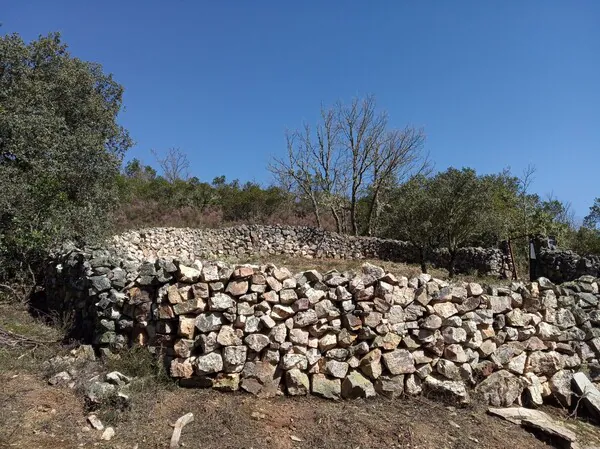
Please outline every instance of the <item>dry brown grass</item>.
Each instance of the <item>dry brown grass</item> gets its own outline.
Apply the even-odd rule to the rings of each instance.
[[[65,335],[63,329],[49,325],[42,321],[31,316],[24,304],[15,302],[0,302],[0,328],[11,333],[26,337],[32,341],[21,344],[0,342],[0,374],[18,369],[23,372],[32,372],[37,373],[41,371],[41,363],[53,356],[65,351],[60,342]]]
[[[180,227],[203,228],[220,228],[245,224],[281,225],[300,226],[316,226],[316,222],[312,215],[299,216],[285,208],[270,216],[259,219],[229,221],[224,219],[222,210],[217,206],[211,206],[203,210],[199,208],[187,206],[176,207],[168,206],[156,200],[141,200],[137,199],[121,206],[115,215],[115,228],[117,232],[133,229],[139,229],[149,227]],[[332,217],[324,216],[322,224],[323,228],[330,231],[335,231],[335,223]]]
[[[410,264],[372,259],[355,260],[341,259],[315,259],[299,257],[288,255],[269,255],[265,256],[233,257],[225,258],[226,262],[244,264],[244,263],[259,264],[272,263],[281,267],[286,267],[294,273],[314,269],[324,273],[331,270],[336,270],[340,272],[360,272],[361,266],[365,263],[369,263],[383,267],[386,271],[391,273],[398,277],[403,276],[410,278],[418,276],[421,272],[420,266],[416,264]],[[477,282],[488,285],[500,285],[509,283],[511,281],[503,280],[489,276],[480,276],[476,274],[462,274],[454,276],[453,282]],[[442,268],[430,267],[427,272],[435,278],[445,280],[449,280],[448,270]]]
[[[83,439],[83,434],[81,430],[85,424],[85,414],[82,401],[70,390],[51,387],[37,375],[25,373],[18,371],[0,373],[0,448],[61,448],[92,447],[92,441],[87,445],[79,446]]]
[[[87,412],[76,391],[65,388],[50,387],[37,376],[16,373],[0,375],[0,405],[4,412],[0,416],[0,448],[30,447],[43,449],[87,447],[132,449],[136,443],[140,449],[161,449],[167,447],[172,431],[171,425],[183,414],[191,412],[196,416],[194,422],[185,427],[181,438],[182,447],[209,449],[269,448],[412,448],[431,449],[436,448],[509,449],[525,447],[535,449],[549,447],[519,427],[485,414],[484,409],[479,407],[455,409],[424,398],[377,399],[333,402],[312,397],[299,398],[283,397],[261,399],[242,393],[221,393],[208,390],[161,389],[136,397],[127,413],[116,414],[113,422],[107,421],[108,415],[102,415],[105,425],[114,425],[116,437],[109,442],[100,441],[101,432],[93,430],[84,431]],[[302,440],[295,443],[292,436]]]

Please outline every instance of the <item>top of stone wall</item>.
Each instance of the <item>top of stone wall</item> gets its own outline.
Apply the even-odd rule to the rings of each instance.
[[[600,256],[594,255],[582,256],[572,251],[555,249],[541,248],[538,258],[538,262],[537,275],[547,277],[557,283],[573,280],[586,275],[600,277]]]
[[[109,240],[109,246],[119,254],[132,256],[140,260],[163,257],[202,258],[217,258],[237,253],[241,255],[248,253],[247,249],[251,248],[266,255],[284,252],[290,254],[308,257],[321,257],[326,254],[343,258],[360,258],[366,247],[375,245],[379,246],[385,243],[409,247],[409,243],[388,239],[382,239],[374,237],[356,237],[309,227],[273,225],[241,225],[227,228],[184,228],[162,227],[131,230],[115,236]]]
[[[372,237],[357,237],[310,227],[300,227],[273,225],[241,225],[234,227],[211,229],[176,228],[151,228],[127,231],[110,239],[108,245],[112,252],[122,258],[140,261],[170,258],[186,261],[198,259],[248,258],[254,256],[288,255],[292,257],[342,259],[375,259],[409,263],[420,263],[419,250],[408,242]],[[456,263],[458,272],[476,271],[486,275],[499,275],[503,268],[503,254],[498,248],[461,248]],[[445,266],[448,260],[447,250],[434,250],[426,255],[428,261],[434,265]]]

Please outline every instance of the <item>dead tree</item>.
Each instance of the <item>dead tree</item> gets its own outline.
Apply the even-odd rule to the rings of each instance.
[[[179,180],[187,180],[189,177],[189,161],[186,154],[178,148],[172,147],[167,150],[165,155],[161,157],[159,153],[155,150],[150,150],[155,157],[161,168],[164,177],[168,182],[173,183]]]
[[[268,167],[282,185],[293,186],[305,197],[310,200],[319,228],[321,224],[320,210],[329,210],[335,220],[338,232],[345,231],[347,215],[349,219],[350,233],[357,235],[361,233],[371,235],[381,207],[382,195],[398,182],[423,170],[427,165],[422,153],[424,138],[423,132],[410,127],[400,130],[388,130],[388,120],[386,112],[377,112],[374,96],[368,96],[364,99],[355,99],[348,106],[339,102],[331,109],[321,108],[321,121],[313,130],[308,124],[301,130],[287,134],[287,158],[277,159]],[[367,209],[364,225],[359,227],[359,201],[366,199]]]
[[[423,154],[422,150],[425,138],[424,132],[411,127],[407,127],[402,130],[395,130],[388,132],[380,146],[376,148],[373,157],[372,174],[370,182],[370,196],[365,224],[362,234],[373,235],[374,226],[378,219],[382,207],[381,200],[383,195],[398,183],[406,182],[410,176],[428,173],[429,166],[428,159]]]
[[[341,172],[343,166],[340,162],[342,156],[338,147],[338,128],[334,111],[322,108],[321,113],[322,122],[316,128],[314,133],[309,125],[304,125],[304,129],[286,133],[287,151],[287,157],[283,159],[275,158],[268,168],[274,175],[281,185],[291,190],[296,189],[302,195],[308,199],[311,203],[318,227],[322,227],[320,210],[325,209],[330,210],[335,220],[338,233],[342,230],[341,208],[343,203],[344,179]]]

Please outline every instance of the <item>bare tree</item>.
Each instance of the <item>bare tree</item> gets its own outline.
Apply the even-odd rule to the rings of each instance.
[[[150,150],[157,160],[165,178],[168,182],[173,183],[178,180],[187,180],[189,177],[189,161],[186,154],[178,148],[172,147],[167,150],[166,155],[162,156],[155,150]]]
[[[311,146],[312,156],[316,162],[315,165],[315,171],[317,175],[317,183],[321,196],[321,200],[325,207],[329,209],[333,216],[336,223],[336,228],[338,232],[343,232],[343,218],[345,203],[346,178],[342,161],[343,154],[339,149],[338,145],[339,141],[339,126],[336,120],[335,111],[331,109],[325,110],[322,106],[321,111],[321,116],[323,123],[317,126],[316,131],[317,142],[316,146]]]
[[[297,190],[311,202],[317,225],[322,228],[320,209],[325,208],[331,211],[335,219],[338,232],[342,232],[342,220],[340,216],[343,205],[344,189],[342,172],[341,155],[338,146],[338,128],[335,114],[333,110],[327,110],[322,107],[321,112],[322,123],[317,126],[314,134],[309,125],[304,125],[304,129],[286,133],[287,149],[287,159],[275,158],[268,168],[282,185],[289,190]]]
[[[576,229],[576,224],[575,213],[573,209],[571,201],[560,201],[554,192],[550,192],[544,201],[545,209],[552,216],[552,221],[566,226],[571,229]]]
[[[532,197],[529,193],[530,188],[535,178],[536,167],[530,164],[524,169],[518,181],[518,189],[517,194],[519,199],[518,208],[520,214],[519,223],[520,232],[524,235],[528,235],[531,233],[534,226],[532,222],[532,217],[534,214],[535,208],[535,204]]]
[[[406,182],[412,176],[423,174],[428,174],[429,166],[428,158],[423,155],[422,150],[425,138],[424,132],[411,127],[407,127],[402,130],[394,130],[387,133],[381,145],[377,147],[373,156],[372,177],[370,181],[370,187],[371,191],[366,220],[363,233],[367,235],[372,235],[374,226],[378,219],[383,206],[381,202],[382,196],[398,183]]]
[[[387,115],[383,113],[377,114],[375,108],[375,99],[371,95],[362,100],[354,99],[349,106],[337,103],[338,119],[342,137],[342,150],[345,155],[345,172],[350,178],[349,186],[350,204],[350,222],[352,234],[358,235],[357,203],[362,190],[365,186],[366,179],[375,162],[377,150],[380,146],[385,135],[387,123]]]
[[[268,168],[274,175],[281,185],[285,187],[290,191],[295,190],[299,190],[304,196],[310,200],[318,227],[322,227],[317,190],[312,169],[312,163],[310,153],[306,148],[304,135],[297,132],[290,133],[286,133],[287,149],[287,159],[281,159],[275,158],[273,162]]]
[[[358,235],[359,231],[357,208],[359,199],[365,195],[368,201],[366,218],[362,230],[363,234],[372,235],[374,223],[378,217],[382,206],[380,202],[383,193],[400,181],[405,181],[410,176],[423,172],[428,167],[427,158],[423,156],[424,132],[408,126],[401,130],[388,130],[388,117],[386,112],[377,113],[375,98],[371,95],[362,100],[355,99],[349,106],[338,105],[339,122],[343,139],[342,146],[347,156],[346,166],[343,170],[350,178],[349,184],[350,206],[350,220],[353,235]]]
[[[381,208],[381,199],[384,193],[396,183],[422,171],[427,165],[422,153],[424,138],[423,132],[410,127],[400,130],[388,130],[388,120],[386,112],[377,112],[375,97],[369,96],[363,99],[354,99],[348,106],[339,102],[331,109],[321,108],[321,121],[314,131],[306,124],[302,130],[287,134],[288,153],[286,159],[275,159],[269,168],[283,185],[290,185],[290,179],[301,193],[311,201],[317,222],[321,226],[320,210],[329,210],[335,220],[338,233],[346,230],[346,216],[349,215],[350,232],[357,236],[359,232],[358,206],[360,200],[367,199],[367,210],[365,222],[361,229],[362,233],[371,234]]]

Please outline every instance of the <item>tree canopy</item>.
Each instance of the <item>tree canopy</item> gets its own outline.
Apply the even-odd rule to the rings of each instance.
[[[16,34],[0,37],[0,192],[0,259],[18,261],[21,266],[32,264],[51,246],[62,240],[79,239],[100,233],[109,221],[108,214],[116,202],[116,180],[123,155],[132,143],[127,131],[116,121],[122,102],[123,87],[113,80],[112,76],[104,73],[100,64],[83,61],[70,55],[59,34],[54,33],[27,44]],[[5,268],[15,263],[0,263]]]

